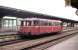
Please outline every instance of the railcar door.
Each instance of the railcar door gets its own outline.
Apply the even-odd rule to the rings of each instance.
[[[31,32],[32,30],[32,35],[39,35],[40,32],[39,29],[40,31],[39,26],[39,20],[34,20],[32,21],[32,25]]]
[[[31,33],[31,27],[32,21],[27,20],[25,21],[25,25],[24,29],[25,27],[25,31],[28,35],[28,33]]]
[[[21,21],[21,23],[19,31],[21,33],[25,32],[23,30],[24,23],[23,25],[23,22],[25,21]]]
[[[23,35],[24,34],[28,35],[29,33],[30,31],[31,33],[31,21],[28,20],[25,20],[21,21],[20,33],[21,31]]]

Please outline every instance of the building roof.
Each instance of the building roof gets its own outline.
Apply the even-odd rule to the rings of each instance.
[[[60,18],[56,16],[53,16],[44,14],[32,12],[27,11],[14,8],[2,6],[0,6],[0,17],[7,16],[14,16],[20,18],[28,18],[33,17],[40,18],[49,19],[53,19],[60,20],[64,22],[74,22],[78,23],[78,21],[72,20],[70,19]]]

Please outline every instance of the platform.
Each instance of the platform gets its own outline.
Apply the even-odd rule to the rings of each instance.
[[[0,35],[8,35],[17,34],[17,32],[1,32]]]
[[[52,46],[44,50],[78,50],[78,35],[75,36],[65,41],[63,41],[63,42],[58,44],[54,46]]]

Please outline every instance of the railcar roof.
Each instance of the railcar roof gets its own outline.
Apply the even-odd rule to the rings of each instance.
[[[48,19],[36,18],[24,18],[26,19],[21,19],[21,21],[25,21],[28,20],[33,21],[34,20],[39,21],[37,20],[41,21],[52,22],[63,22],[59,20],[54,20]]]

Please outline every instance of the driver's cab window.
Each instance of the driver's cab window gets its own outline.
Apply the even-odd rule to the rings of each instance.
[[[21,21],[21,26],[24,26],[24,23],[23,25],[24,21]]]

